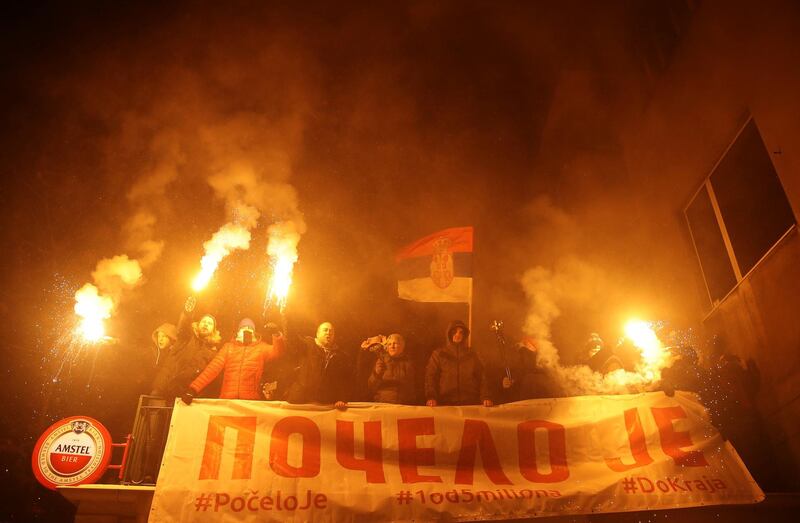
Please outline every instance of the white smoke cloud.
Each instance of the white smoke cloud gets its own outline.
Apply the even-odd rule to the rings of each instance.
[[[147,145],[147,155],[151,162],[145,171],[128,190],[127,197],[134,209],[124,226],[127,250],[135,254],[142,268],[147,268],[159,259],[165,246],[164,240],[157,238],[156,230],[158,210],[164,210],[170,206],[167,196],[168,187],[178,179],[180,167],[186,162],[178,133],[163,131],[154,136]],[[129,132],[145,132],[138,128]]]
[[[624,283],[595,264],[575,254],[556,258],[550,267],[539,265],[525,271],[520,280],[528,305],[523,327],[524,333],[536,340],[539,365],[548,369],[568,395],[623,393],[644,390],[653,385],[655,380],[651,367],[638,366],[633,373],[621,369],[605,375],[594,371],[585,364],[565,365],[553,340],[553,325],[565,309],[590,317],[597,317],[603,314],[609,314],[608,308],[610,304],[620,303],[620,296],[624,288]],[[538,198],[527,209],[539,228],[555,236],[563,246],[582,245],[581,233],[576,220],[567,213],[556,207],[547,198]],[[606,340],[607,345],[614,345],[615,340]],[[589,354],[582,354],[580,359],[586,358]]]

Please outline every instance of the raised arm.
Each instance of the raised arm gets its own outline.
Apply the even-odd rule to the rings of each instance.
[[[193,296],[189,296],[185,302],[184,306],[180,314],[177,326],[177,334],[179,339],[185,340],[190,338],[192,334],[191,325],[196,305],[196,298]]]

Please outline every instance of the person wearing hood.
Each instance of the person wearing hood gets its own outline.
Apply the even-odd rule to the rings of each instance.
[[[195,296],[190,296],[186,301],[178,322],[176,340],[169,353],[169,363],[165,362],[165,367],[157,376],[152,388],[152,395],[163,397],[169,402],[182,393],[217,353],[217,347],[221,340],[214,316],[205,313],[198,322],[192,322],[193,315],[196,307],[196,300]]]
[[[177,339],[177,330],[176,326],[170,323],[164,323],[154,330],[151,336],[155,350],[155,374],[151,390],[162,389],[163,387],[162,383],[170,380],[171,374],[175,364],[174,360],[175,355],[174,346]]]
[[[314,338],[307,337],[303,339],[300,349],[300,364],[296,370],[294,382],[288,391],[286,399],[292,403],[310,403],[333,404],[337,408],[346,408],[347,403],[350,399],[354,374],[353,365],[350,357],[336,345],[334,326],[328,322],[323,322],[318,327]]]
[[[250,318],[244,318],[239,324],[235,338],[226,343],[219,352],[189,386],[189,390],[183,396],[184,403],[191,404],[193,397],[201,392],[222,372],[223,378],[219,399],[239,399],[254,400],[261,399],[261,379],[265,364],[277,358],[283,351],[283,337],[279,334],[273,334],[271,344],[267,344],[256,332],[255,324]]]
[[[447,405],[483,405],[488,407],[494,405],[489,395],[488,384],[483,365],[475,352],[468,344],[469,329],[462,321],[454,321],[448,327],[446,334],[446,346],[434,350],[427,365],[425,379],[425,392],[428,406]]]
[[[381,339],[381,343],[372,343],[368,339],[362,344],[362,348],[369,350],[377,345],[378,349],[378,355],[372,372],[367,381],[367,387],[372,401],[376,402],[397,404],[412,405],[416,404],[415,369],[413,362],[405,352],[405,339],[399,334],[395,333]]]
[[[165,355],[177,340],[177,327],[170,323],[164,323],[154,330],[151,337],[157,352],[156,361],[156,365],[158,365],[162,359],[162,355]]]
[[[154,479],[163,455],[164,445],[169,424],[170,414],[165,396],[170,389],[177,366],[177,353],[175,346],[178,337],[176,326],[170,323],[164,323],[154,330],[151,337],[155,348],[155,375],[150,389],[151,395],[160,397],[147,399],[148,408],[141,411],[146,429],[141,441],[142,445],[140,451],[137,444],[129,462],[129,478],[135,484],[155,484]],[[140,455],[141,459],[136,458]]]

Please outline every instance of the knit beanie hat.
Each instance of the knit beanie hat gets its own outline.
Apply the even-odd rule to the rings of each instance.
[[[238,330],[248,327],[254,331],[255,331],[255,323],[249,318],[245,318],[240,321],[238,328]]]

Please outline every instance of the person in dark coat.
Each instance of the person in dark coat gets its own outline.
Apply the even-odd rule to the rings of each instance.
[[[528,399],[561,397],[562,393],[555,379],[547,369],[538,365],[538,350],[534,341],[526,338],[511,349],[507,362],[511,377],[503,376],[501,383],[501,395],[505,402],[519,401]]]
[[[708,373],[699,365],[697,353],[694,348],[688,345],[678,345],[667,348],[674,357],[672,364],[661,371],[661,385],[662,389],[668,396],[672,396],[676,390],[688,391],[698,394],[703,394],[706,385],[708,381]]]
[[[412,405],[416,403],[415,368],[413,361],[409,358],[405,351],[405,340],[401,335],[396,333],[388,336],[379,343],[378,355],[372,372],[367,381],[367,387],[373,402]]]
[[[625,368],[624,362],[612,347],[606,345],[597,333],[591,333],[585,345],[586,365],[591,369],[604,375],[617,370]]]
[[[149,369],[152,371],[143,377],[148,383],[140,383],[142,389],[149,391],[153,390],[155,382],[165,377],[167,373],[166,369],[174,364],[173,360],[174,346],[177,339],[177,329],[175,325],[170,323],[163,323],[152,332],[151,338],[153,343],[152,348],[152,353],[153,359],[149,361]]]
[[[469,329],[462,321],[454,321],[448,327],[446,334],[446,346],[437,349],[432,353],[427,365],[425,379],[425,393],[428,406],[447,405],[477,405],[492,406],[484,367],[477,355],[468,345]]]
[[[295,381],[288,390],[286,399],[291,403],[310,403],[333,404],[337,408],[346,408],[347,403],[350,399],[354,376],[354,369],[350,356],[335,344],[335,333],[334,326],[327,321],[318,326],[315,338],[303,338],[300,349],[300,364],[295,373]]]
[[[164,323],[154,330],[151,337],[156,349],[156,365],[158,366],[166,357],[166,353],[168,353],[177,340],[177,327],[170,323]]]
[[[167,360],[157,373],[152,388],[152,395],[163,397],[170,403],[187,389],[189,385],[217,353],[217,347],[221,340],[219,332],[216,327],[216,319],[210,314],[203,315],[198,322],[191,322],[197,301],[194,296],[190,296],[187,300],[181,313],[177,328],[177,340],[169,352]]]
[[[162,458],[168,429],[172,405],[175,399],[215,354],[219,336],[213,316],[205,315],[196,325],[190,321],[197,301],[194,297],[189,297],[186,301],[177,326],[166,323],[158,327],[153,333],[153,339],[157,349],[156,373],[151,389],[151,395],[158,398],[151,398],[147,403],[150,408],[143,410],[145,433],[141,436],[143,444],[140,451],[135,444],[130,475],[131,481],[136,484],[153,484]],[[141,460],[135,457],[138,452],[143,452]]]

